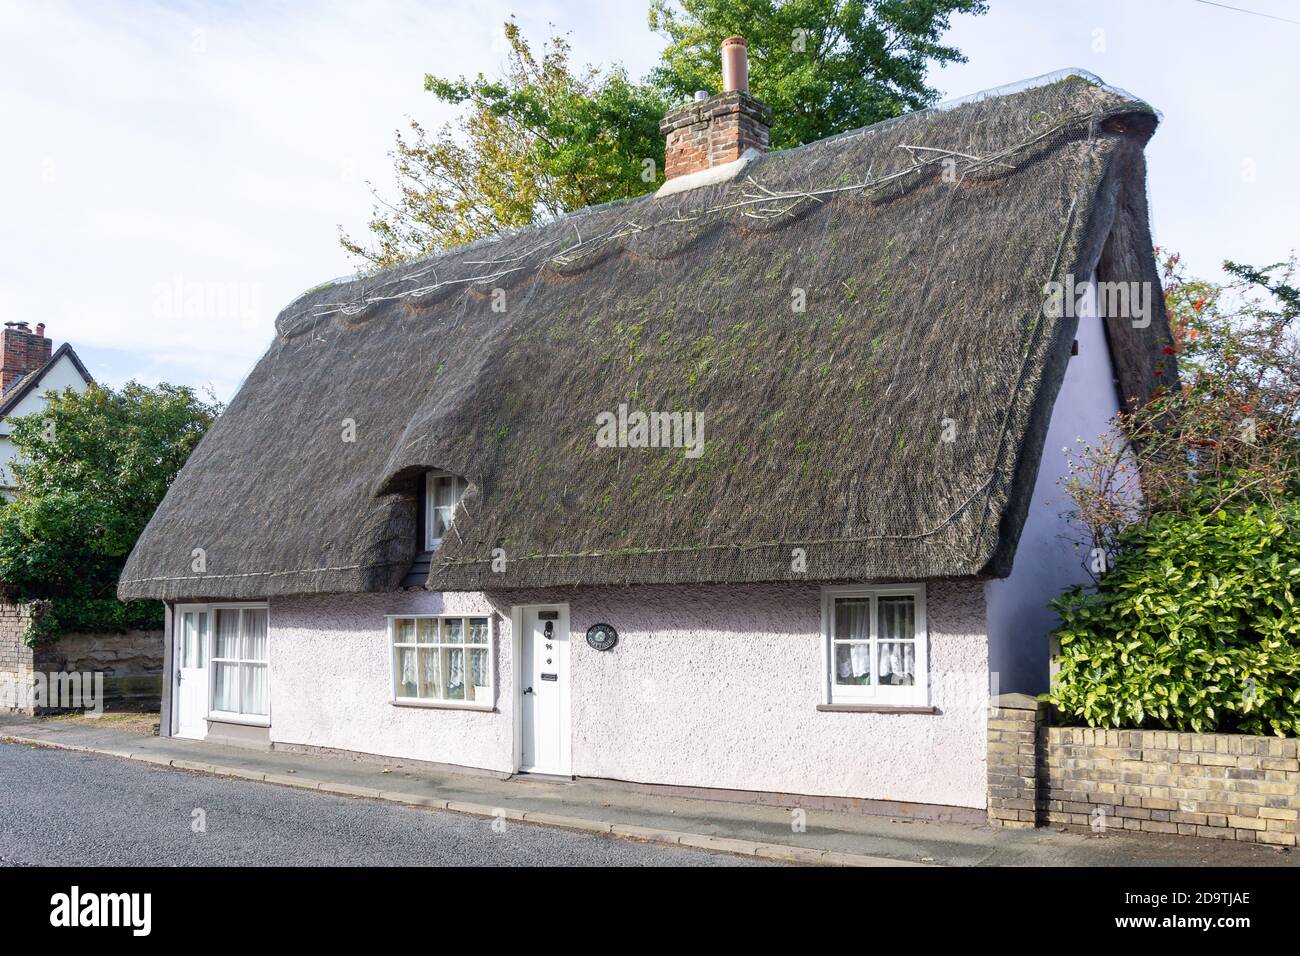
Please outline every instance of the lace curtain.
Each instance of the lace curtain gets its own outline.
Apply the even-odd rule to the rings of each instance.
[[[856,642],[848,645],[836,645],[836,665],[838,678],[842,681],[860,680],[870,676],[869,614],[871,602],[867,599],[838,600],[835,607],[836,614],[835,639],[840,640],[850,640]]]
[[[912,597],[892,598],[881,597],[878,601],[878,630],[879,642],[878,680],[880,684],[898,685],[911,685],[915,678],[915,605]]]

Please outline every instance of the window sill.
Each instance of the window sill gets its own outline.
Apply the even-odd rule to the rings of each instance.
[[[495,705],[469,702],[442,701],[407,699],[397,699],[389,702],[391,706],[426,709],[468,711],[494,713],[498,712]]]
[[[237,714],[221,712],[210,712],[205,719],[209,721],[226,724],[233,724],[246,726],[270,728],[271,723],[268,717],[251,717]]]
[[[860,704],[859,704],[818,704],[816,710],[820,712],[845,713],[907,714],[936,715],[940,713],[938,707],[919,705]]]

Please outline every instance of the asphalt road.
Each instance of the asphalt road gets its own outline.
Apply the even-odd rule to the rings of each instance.
[[[756,863],[736,856],[632,842],[584,833],[506,821],[503,832],[494,832],[492,821],[452,813],[399,806],[156,767],[114,758],[0,743],[0,866],[49,865],[78,866],[257,865],[724,866]],[[200,819],[205,829],[194,832]]]

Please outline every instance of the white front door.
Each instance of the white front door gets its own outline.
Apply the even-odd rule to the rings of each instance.
[[[569,624],[568,608],[564,606],[524,607],[522,614],[519,683],[521,698],[521,771],[563,775],[570,775]]]
[[[208,695],[209,615],[207,610],[181,607],[176,608],[174,616],[173,734],[179,737],[202,739],[206,736],[207,699]]]

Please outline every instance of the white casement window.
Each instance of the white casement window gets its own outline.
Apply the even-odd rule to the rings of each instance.
[[[833,704],[868,704],[920,706],[928,705],[928,643],[924,585],[898,587],[830,587],[823,589],[823,621],[824,655],[827,671],[823,702]]]
[[[429,704],[472,707],[491,707],[494,699],[493,649],[495,636],[490,618],[485,616],[390,616],[389,623],[393,676],[393,698],[396,703]]]
[[[217,606],[211,609],[210,695],[209,700],[210,717],[215,720],[230,719],[252,722],[265,722],[269,717],[268,627],[268,611],[267,607]]]
[[[425,550],[432,551],[440,547],[444,536],[453,526],[457,506],[466,489],[467,481],[458,477],[438,472],[429,472],[426,477],[425,508],[426,517]]]

